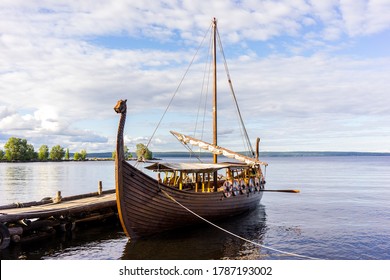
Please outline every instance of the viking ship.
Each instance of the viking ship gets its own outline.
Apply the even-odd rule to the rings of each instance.
[[[215,221],[239,215],[254,209],[258,206],[263,194],[265,180],[261,166],[268,165],[258,159],[258,140],[256,152],[253,157],[247,156],[219,146],[217,142],[217,110],[213,110],[213,143],[208,142],[173,131],[170,132],[183,144],[196,146],[213,154],[213,162],[181,163],[155,162],[146,168],[157,173],[157,176],[153,177],[126,161],[124,154],[124,141],[123,136],[127,110],[126,100],[119,100],[114,109],[120,116],[117,138],[115,165],[116,197],[119,216],[123,228],[127,236],[133,239],[183,227],[195,225],[209,221]],[[214,18],[212,22],[213,46],[214,83],[216,83],[216,61],[215,57],[216,49],[217,22]],[[219,155],[234,159],[227,162],[218,162]],[[213,108],[216,109],[216,84],[213,88],[214,100]]]

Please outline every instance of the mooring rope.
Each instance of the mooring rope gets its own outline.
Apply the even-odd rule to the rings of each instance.
[[[179,202],[162,189],[160,189],[164,194],[165,195],[174,202],[186,210],[200,219],[226,233],[240,239],[244,241],[252,244],[256,246],[280,253],[288,255],[302,258],[316,260],[321,260],[318,258],[312,257],[294,253],[289,252],[273,248],[253,241],[245,238],[229,231],[215,224],[201,216],[196,213]]]
[[[158,129],[162,122],[172,103],[182,84],[196,58],[199,51],[202,46],[204,41],[207,36],[207,35],[211,28],[211,23],[209,27],[209,28],[202,39],[202,40],[197,49],[196,52],[193,57],[184,74],[181,79],[168,104],[158,123],[153,132],[146,146],[146,148],[148,148]]]

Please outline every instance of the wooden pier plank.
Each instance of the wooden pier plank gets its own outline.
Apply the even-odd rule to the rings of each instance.
[[[0,210],[0,222],[13,222],[22,219],[40,218],[49,217],[55,215],[67,215],[84,211],[92,211],[97,210],[101,208],[112,207],[116,206],[116,200],[115,193],[111,193],[109,194],[102,194],[102,195],[84,198],[67,201],[63,201],[59,203],[51,203],[42,205],[20,208],[4,209]]]

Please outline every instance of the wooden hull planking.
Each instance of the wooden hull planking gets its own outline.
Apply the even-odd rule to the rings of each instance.
[[[222,192],[213,192],[207,193],[183,191],[177,189],[160,183],[146,174],[131,165],[125,161],[117,162],[116,174],[117,178],[116,193],[117,191],[117,203],[119,215],[122,225],[127,235],[132,238],[137,238],[182,227],[194,225],[205,222],[185,209],[174,201],[175,200],[189,209],[206,219],[212,221],[219,220],[238,215],[244,213],[257,207],[262,197],[262,192],[254,192],[247,194],[242,194],[225,198]]]

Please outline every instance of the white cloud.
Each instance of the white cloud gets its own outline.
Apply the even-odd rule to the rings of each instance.
[[[2,137],[16,135],[29,138],[38,145],[59,142],[76,149],[90,145],[91,149],[112,149],[117,119],[112,109],[117,99],[128,98],[133,127],[141,130],[129,142],[140,141],[157,121],[161,110],[166,106],[194,52],[187,46],[195,47],[203,36],[213,16],[217,17],[223,42],[243,47],[244,52],[238,52],[239,60],[229,59],[229,66],[241,106],[245,108],[244,116],[248,118],[254,135],[261,132],[260,122],[252,121],[253,117],[265,119],[274,126],[264,132],[281,145],[269,148],[295,147],[300,140],[288,141],[293,132],[309,130],[315,135],[323,135],[318,127],[328,132],[342,130],[357,133],[356,126],[350,126],[354,118],[364,115],[363,123],[371,125],[361,133],[376,134],[381,128],[374,127],[375,119],[383,125],[382,119],[389,116],[388,103],[388,90],[389,56],[376,59],[350,56],[339,57],[335,51],[349,47],[352,43],[348,40],[390,30],[390,4],[386,1],[256,1],[252,0],[234,1],[154,1],[146,6],[142,1],[21,1],[1,1],[0,36],[0,126]],[[183,114],[174,121],[188,121],[190,108],[199,103],[193,92],[196,84],[194,77],[183,85],[184,91],[173,105]],[[146,37],[149,41],[147,47],[115,49],[94,43],[99,36],[117,36],[137,40],[137,47]],[[259,57],[256,47],[273,44],[272,55]],[[160,140],[153,143],[156,147],[168,145],[169,139],[159,134]],[[283,141],[278,139],[273,130],[284,131]],[[178,48],[166,50],[172,43],[177,43]],[[148,125],[133,123],[145,121],[146,111]],[[224,99],[221,110],[228,110]],[[320,146],[313,140],[313,147]],[[192,105],[185,107],[187,100]]]
[[[358,0],[360,1],[350,0],[341,0],[340,3],[340,8],[343,18],[347,32],[350,36],[365,35],[371,34],[382,31],[389,28],[390,22],[388,15],[390,11],[390,1],[375,0],[371,1]]]

